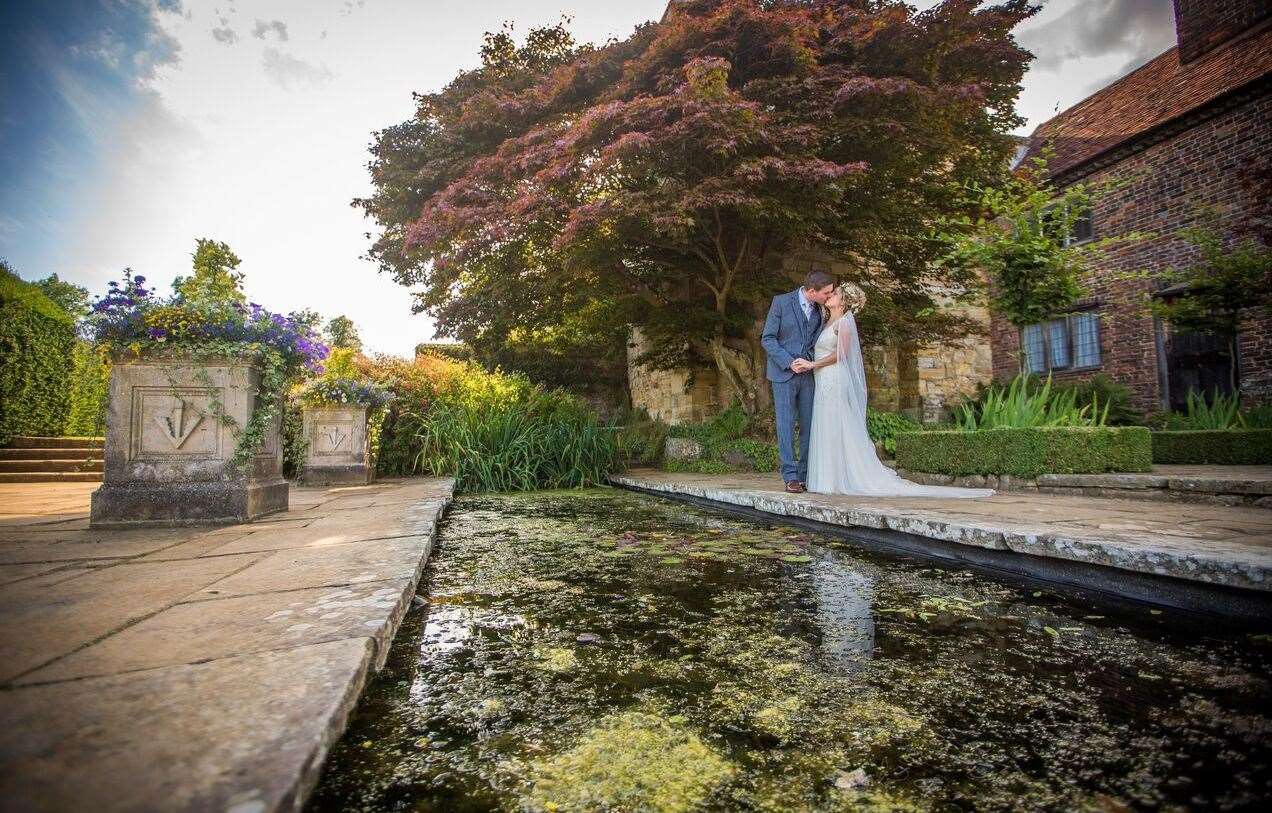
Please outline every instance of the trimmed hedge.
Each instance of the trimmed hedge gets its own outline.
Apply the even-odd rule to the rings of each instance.
[[[1160,431],[1152,433],[1152,457],[1154,463],[1169,464],[1268,465],[1272,465],[1272,429],[1233,429],[1229,430],[1192,430]]]
[[[4,265],[0,265],[0,444],[6,444],[15,435],[61,435],[65,426],[70,405],[70,389],[76,333],[73,319],[34,286],[21,280]]]
[[[90,344],[81,341],[76,343],[73,353],[73,370],[70,385],[68,416],[62,434],[71,437],[102,436],[105,431],[105,415],[108,397],[110,366]]]
[[[1059,474],[1150,471],[1152,462],[1152,442],[1149,430],[1143,427],[1042,427],[993,429],[972,432],[952,431],[933,431],[902,433],[897,438],[897,467],[905,470],[959,476],[977,474],[1011,475],[1030,478],[1049,473]]]

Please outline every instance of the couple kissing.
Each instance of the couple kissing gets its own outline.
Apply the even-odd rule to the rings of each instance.
[[[828,494],[973,498],[993,495],[993,490],[924,486],[902,479],[878,457],[866,423],[867,388],[855,314],[867,304],[864,290],[852,283],[839,284],[828,272],[811,270],[797,290],[774,296],[763,328],[762,343],[767,355],[767,376],[773,392],[782,476],[787,493],[814,492]],[[797,431],[799,442],[798,457],[795,448]]]

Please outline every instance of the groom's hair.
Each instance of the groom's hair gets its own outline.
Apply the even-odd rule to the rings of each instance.
[[[805,277],[803,283],[803,288],[815,291],[836,283],[836,279],[826,271],[820,270],[811,270]]]

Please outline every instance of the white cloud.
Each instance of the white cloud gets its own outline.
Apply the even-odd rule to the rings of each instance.
[[[227,25],[219,27],[214,27],[211,31],[213,38],[218,42],[225,44],[233,44],[237,39],[237,34]]]
[[[280,20],[274,20],[266,22],[257,18],[253,32],[253,36],[264,41],[271,32],[279,41],[288,42],[288,33],[286,24]]]
[[[333,78],[331,71],[324,65],[315,65],[282,52],[272,47],[268,47],[264,50],[262,65],[268,79],[287,91],[297,87],[317,87],[330,82]]]

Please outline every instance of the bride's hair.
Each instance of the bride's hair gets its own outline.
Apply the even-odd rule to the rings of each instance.
[[[851,282],[845,282],[838,285],[832,295],[838,294],[844,304],[846,311],[858,312],[866,303],[867,298],[863,289]],[[822,306],[825,311],[824,318],[829,318],[829,309]]]

